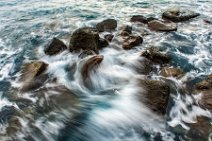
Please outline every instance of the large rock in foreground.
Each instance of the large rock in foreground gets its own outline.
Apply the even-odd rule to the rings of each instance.
[[[83,50],[92,50],[97,53],[98,53],[99,39],[100,39],[98,30],[96,28],[88,27],[83,27],[85,28],[76,29],[78,30],[74,31],[71,37],[70,41],[69,50],[72,51],[78,51],[82,49]]]
[[[141,80],[140,82],[140,86],[145,90],[141,97],[140,96],[140,100],[146,104],[151,110],[159,114],[164,115],[166,112],[166,110],[168,103],[170,92],[170,90],[169,85],[164,82],[156,80]]]
[[[55,38],[53,38],[49,45],[44,49],[45,54],[50,55],[55,55],[67,49],[66,45],[61,41],[59,39]]]
[[[177,29],[177,24],[172,22],[168,22],[156,20],[151,20],[153,21],[148,22],[148,26],[151,30],[160,31],[176,31]]]
[[[171,8],[173,9],[170,9],[164,12],[162,15],[163,18],[166,19],[170,20],[174,22],[179,22],[186,21],[190,19],[194,18],[200,15],[199,13],[195,13],[195,12],[189,10],[176,8]]]
[[[99,32],[110,31],[115,30],[117,27],[117,21],[114,19],[107,19],[97,24],[96,27],[97,28]]]

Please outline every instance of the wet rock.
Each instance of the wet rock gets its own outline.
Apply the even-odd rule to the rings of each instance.
[[[123,49],[127,49],[125,50],[130,49],[131,49],[136,46],[137,46],[143,42],[143,38],[139,36],[131,35],[126,38],[124,40],[122,45]]]
[[[123,31],[119,34],[123,37],[129,37],[130,35],[131,34],[125,31]]]
[[[128,33],[131,34],[132,32],[132,26],[126,25],[120,28],[122,29],[120,29],[123,33],[123,31]]]
[[[61,41],[59,39],[55,38],[53,38],[51,42],[44,50],[44,51],[46,55],[55,55],[67,49],[66,45]]]
[[[94,56],[93,56],[87,60],[86,61],[83,65],[81,69],[81,72],[83,80],[86,80],[89,76],[89,72],[96,66],[102,62],[104,57],[101,55],[96,55]]]
[[[177,29],[177,24],[172,22],[168,22],[156,20],[153,20],[148,23],[148,27],[152,30],[159,31],[176,31]]]
[[[16,113],[18,109],[13,106],[6,106],[2,107],[2,108],[0,112],[0,120],[1,122],[5,122],[11,118],[14,114],[15,113]]]
[[[189,124],[190,129],[187,133],[187,138],[188,136],[191,140],[192,138],[192,141],[207,141],[212,139],[211,135],[210,135],[212,132],[212,127],[210,121],[211,123],[211,119],[210,119],[206,117],[197,117],[197,119],[196,123]]]
[[[185,9],[176,8],[173,8],[169,9],[162,14],[162,16],[165,20],[166,19],[170,20],[174,22],[179,22],[186,21],[192,18],[194,18],[200,15],[199,13],[196,13],[192,11]]]
[[[149,22],[155,20],[159,20],[156,18],[152,17],[148,17],[147,20]]]
[[[142,56],[150,60],[155,63],[164,64],[169,63],[171,59],[172,58],[168,55],[160,52],[157,48],[153,47],[150,48],[146,50],[147,51],[142,52],[141,56]]]
[[[103,37],[108,41],[111,42],[114,36],[113,34],[107,34]]]
[[[99,41],[99,47],[98,45],[99,49],[101,49],[107,47],[109,44],[107,40],[105,39],[100,38]]]
[[[141,80],[140,83],[141,87],[145,90],[142,96],[141,98],[140,96],[140,100],[146,104],[151,110],[159,114],[160,114],[164,115],[166,112],[166,110],[168,103],[170,92],[170,90],[169,85],[164,82],[157,80]]]
[[[99,32],[110,31],[115,30],[117,27],[117,21],[114,19],[107,19],[97,24],[96,27],[97,28]]]
[[[82,59],[88,57],[89,56],[96,55],[96,53],[94,51],[90,50],[84,50],[78,57]]]
[[[82,49],[83,50],[92,50],[96,53],[98,53],[98,51],[99,39],[100,39],[98,31],[96,28],[88,27],[83,27],[85,28],[76,29],[78,30],[74,31],[71,37],[70,41],[69,50],[72,51],[78,51]]]
[[[140,22],[145,24],[149,23],[148,22],[147,18],[141,15],[135,15],[129,20],[132,22]]]
[[[47,70],[48,64],[45,63],[41,61],[32,61],[32,62],[24,64],[22,68],[21,73],[20,81],[23,82],[23,86],[21,87],[21,91],[26,91],[35,89],[39,87],[43,84],[43,82],[47,80],[48,76],[43,73]]]
[[[161,70],[160,75],[161,75],[165,77],[172,77],[181,78],[184,74],[183,70],[179,68],[173,68],[165,67]]]
[[[202,93],[202,96],[200,101],[199,102],[200,106],[209,110],[212,111],[212,75],[209,75],[206,79],[201,82],[197,84],[196,85],[196,89],[198,93]]]

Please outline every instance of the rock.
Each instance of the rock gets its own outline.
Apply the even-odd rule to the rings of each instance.
[[[111,42],[114,36],[113,34],[107,34],[103,37],[109,42]]]
[[[141,98],[140,96],[140,100],[146,104],[151,110],[159,114],[160,114],[164,115],[166,112],[166,110],[168,103],[170,92],[170,90],[169,85],[164,82],[157,80],[149,80],[145,79],[147,80],[141,80],[140,82],[140,86],[145,90],[142,96]]]
[[[154,47],[152,47],[146,50],[147,51],[142,52],[141,56],[142,56],[150,60],[155,63],[163,64],[165,63],[169,63],[171,59],[169,55],[162,53],[156,48]]]
[[[200,101],[199,102],[200,106],[209,110],[210,111],[212,111],[212,75],[209,75],[206,79],[201,82],[197,84],[196,85],[196,89],[198,93],[202,93],[202,96]]]
[[[115,30],[117,27],[117,21],[114,19],[107,19],[97,24],[96,27],[97,28],[99,32],[110,31]]]
[[[184,74],[183,70],[179,68],[171,68],[165,67],[161,70],[160,75],[161,75],[165,77],[174,77],[179,78],[183,76]]]
[[[129,37],[130,35],[131,34],[125,31],[123,31],[119,34],[123,37]]]
[[[44,51],[46,55],[55,55],[67,49],[66,45],[61,41],[59,39],[55,38],[53,38],[51,42],[44,50]]]
[[[100,38],[99,41],[99,47],[98,45],[99,49],[101,49],[107,47],[109,44],[107,40],[105,39]]]
[[[211,134],[212,132],[211,119],[210,119],[206,117],[197,117],[197,119],[196,123],[193,123],[189,124],[190,129],[187,133],[187,137],[188,137],[193,141],[207,141],[212,139]]]
[[[162,15],[163,18],[166,19],[170,20],[174,22],[179,22],[186,21],[192,18],[194,18],[200,15],[199,13],[196,13],[192,11],[185,9],[175,8],[171,8],[173,9],[169,9],[165,11]]]
[[[126,38],[124,40],[122,45],[123,49],[127,49],[125,50],[130,49],[131,49],[136,46],[142,43],[143,42],[143,38],[139,36],[131,35]]]
[[[98,51],[99,39],[100,39],[98,31],[96,28],[88,27],[83,27],[85,28],[76,29],[78,30],[74,31],[71,37],[70,41],[69,50],[72,51],[78,51],[82,49],[83,50],[92,50],[96,53],[98,53]]]
[[[94,51],[90,50],[84,50],[78,57],[82,59],[88,57],[89,56],[96,55],[96,53]]]
[[[130,35],[132,32],[132,27],[128,25],[126,25],[120,28],[122,29],[119,29],[123,32],[124,30],[124,32],[128,32]]]
[[[177,24],[172,22],[166,22],[157,20],[153,20],[148,23],[148,27],[152,30],[159,31],[176,31],[177,29]]]
[[[101,55],[97,55],[93,56],[87,60],[86,59],[86,63],[85,61],[81,69],[81,72],[83,80],[86,80],[89,76],[89,72],[96,66],[102,62],[104,57]]]
[[[31,90],[35,89],[39,87],[43,84],[43,82],[47,80],[48,77],[43,73],[47,70],[48,64],[45,63],[41,61],[32,61],[32,62],[24,64],[22,68],[21,73],[20,81],[23,82],[23,85],[20,90],[24,92],[25,91]]]
[[[140,22],[145,24],[149,23],[148,22],[147,18],[141,15],[135,15],[129,20],[132,22]]]
[[[147,20],[149,22],[155,20],[159,20],[156,18],[152,17],[148,17]]]

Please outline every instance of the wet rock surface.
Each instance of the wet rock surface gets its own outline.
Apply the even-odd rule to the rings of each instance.
[[[99,32],[110,31],[108,32],[115,30],[117,27],[117,21],[114,19],[108,19],[104,20],[96,25],[96,29],[97,28]]]
[[[173,8],[169,9],[162,14],[162,16],[165,20],[166,19],[170,20],[174,22],[179,22],[186,21],[190,19],[194,18],[200,15],[199,13],[196,13],[192,11],[185,9],[176,8]]]
[[[147,24],[148,22],[147,18],[141,15],[136,15],[132,16],[133,17],[129,20],[132,22],[138,22],[142,23]]]
[[[61,52],[62,52],[67,49],[66,45],[61,41],[59,39],[55,38],[53,38],[51,42],[44,50],[44,51],[46,55],[51,55],[49,56],[54,55],[55,55]]]
[[[90,50],[84,50],[81,54],[80,52],[79,58],[83,59],[84,58],[85,58],[89,56],[96,55],[96,53],[94,51]]]
[[[98,53],[98,51],[99,39],[100,39],[98,31],[96,28],[88,27],[84,27],[79,29],[78,29],[75,31],[73,33],[70,40],[69,50],[72,51],[79,51],[80,49],[85,50],[89,50],[89,49],[94,51],[94,52]]]
[[[161,70],[160,75],[161,75],[165,77],[174,77],[179,78],[183,76],[184,74],[183,70],[179,68],[167,67],[165,67]]]
[[[168,22],[156,20],[151,20],[153,21],[148,22],[148,26],[151,30],[158,31],[167,31],[165,32],[172,31],[176,31],[177,29],[177,25],[176,24],[172,22]]]
[[[170,92],[170,90],[169,85],[164,82],[157,80],[141,80],[140,83],[141,87],[144,88],[144,92],[142,94],[140,98],[147,106],[148,107],[153,111],[159,114],[164,115],[166,112],[166,110],[168,103]]]
[[[139,36],[134,35],[130,35],[126,37],[125,37],[122,45],[123,49],[128,50],[128,49],[132,49],[133,47],[137,46],[143,42],[143,38]]]
[[[114,35],[112,34],[107,34],[103,37],[108,41],[111,42],[113,39]]]
[[[99,49],[101,49],[107,47],[109,44],[108,40],[101,38],[99,40],[99,44],[98,45]]]

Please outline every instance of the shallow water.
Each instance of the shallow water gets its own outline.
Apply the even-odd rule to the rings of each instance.
[[[135,141],[185,141],[189,140],[185,135],[185,133],[172,128],[180,126],[186,130],[190,130],[186,123],[191,123],[195,122],[198,115],[203,115],[211,118],[211,113],[194,104],[199,99],[198,95],[194,97],[189,94],[185,95],[181,93],[180,89],[185,81],[189,81],[191,85],[202,80],[206,76],[212,73],[212,25],[205,23],[203,19],[211,19],[212,9],[212,2],[209,0],[144,0],[142,2],[138,0],[118,0],[114,1],[110,0],[50,0],[46,1],[36,0],[0,0],[0,88],[0,107],[1,113],[0,140],[55,141]],[[79,61],[77,54],[72,54],[67,51],[53,57],[49,57],[44,54],[43,50],[46,45],[53,37],[57,37],[68,44],[71,33],[77,28],[85,26],[93,26],[100,21],[107,18],[115,18],[118,22],[118,28],[125,24],[130,24],[129,20],[132,15],[139,14],[160,18],[162,12],[166,9],[173,6],[178,6],[192,10],[201,13],[201,16],[188,22],[178,23],[178,32],[158,33],[146,30],[152,34],[143,37],[144,41],[142,45],[137,46],[131,50],[123,50],[120,45],[116,43],[112,43],[110,48],[106,48],[100,51],[100,54],[104,56],[104,60],[95,71],[91,72],[91,79],[92,89],[88,89],[84,86],[78,70],[75,74],[70,74],[70,66],[77,62],[79,71],[83,60]],[[173,78],[167,78],[172,82],[175,89],[171,95],[168,111],[164,118],[150,111],[148,107],[137,99],[138,93],[141,89],[136,84],[136,80],[145,77],[145,76],[135,71],[136,66],[143,65],[139,53],[150,46],[157,46],[171,54],[173,66],[182,68],[187,74],[181,79],[177,80]],[[61,110],[55,109],[52,111],[44,108],[45,102],[29,93],[23,94],[18,93],[15,89],[20,85],[17,80],[20,74],[20,70],[23,63],[35,59],[41,60],[49,64],[48,72],[52,78],[56,77],[60,85],[63,85],[74,92],[80,104],[76,109],[72,109],[72,105],[67,106],[63,98],[64,103],[47,104],[47,107],[59,106]],[[17,116],[21,123],[21,128],[15,136],[5,135],[5,130],[8,125],[8,121],[14,114],[14,107],[24,113]],[[66,90],[58,90],[56,85],[46,84],[49,90],[48,92],[38,91],[37,93],[43,94],[46,100],[51,95],[56,95],[61,92],[66,92]],[[32,100],[33,104],[29,106],[25,103],[8,100],[11,95],[15,95]],[[133,24],[133,32],[139,34],[143,27]],[[149,75],[149,77],[162,80],[157,71]],[[33,111],[36,109],[37,111],[35,116]]]

